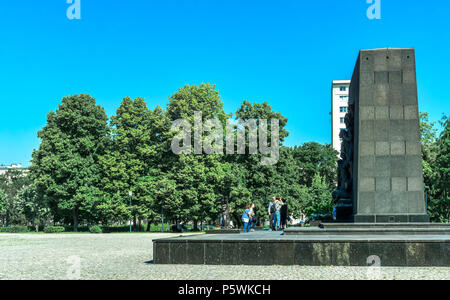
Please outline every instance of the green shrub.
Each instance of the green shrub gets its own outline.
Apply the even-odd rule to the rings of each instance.
[[[92,233],[102,233],[102,228],[100,226],[96,225],[89,227],[89,232]]]
[[[78,226],[77,231],[78,232],[89,232],[89,227],[87,226]],[[74,232],[74,230],[73,226],[64,226],[65,230],[65,232]]]
[[[29,232],[29,230],[27,226],[13,225],[14,226],[4,227],[0,227],[0,232],[9,233],[24,233]]]
[[[47,233],[60,233],[65,231],[65,228],[62,226],[48,226],[44,228],[44,232]]]
[[[130,230],[130,226],[128,225],[124,225],[126,226],[103,226],[102,229],[103,233],[118,233],[129,232]],[[145,227],[142,225],[140,226],[136,225],[135,231],[134,230],[133,226],[132,229],[133,232],[143,232],[145,231]]]

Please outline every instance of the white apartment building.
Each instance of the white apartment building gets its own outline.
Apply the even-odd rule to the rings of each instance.
[[[332,83],[332,88],[331,95],[332,93],[331,106],[331,112],[332,134],[332,147],[339,152],[341,151],[341,140],[339,136],[341,130],[346,128],[345,122],[344,122],[348,107],[349,103],[349,92],[350,80],[334,80]]]
[[[23,169],[22,165],[20,164],[13,164],[9,166],[6,166],[0,165],[0,175],[2,175],[6,173],[8,169]]]

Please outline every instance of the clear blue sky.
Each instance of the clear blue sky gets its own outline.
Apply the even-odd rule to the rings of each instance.
[[[359,49],[390,47],[415,47],[416,51],[420,110],[429,112],[433,120],[438,120],[443,112],[450,113],[449,79],[450,69],[450,2],[446,0],[420,1],[381,0],[381,20],[369,20],[366,16],[367,0],[157,0],[81,0],[81,20],[69,20],[66,16],[67,0],[2,0],[0,4],[0,102],[0,164],[22,163],[28,166],[33,148],[38,148],[37,131],[45,125],[47,112],[56,109],[63,96],[88,92],[112,115],[124,96],[145,97],[151,108],[158,104],[165,107],[169,96],[184,84],[215,83],[224,99],[226,112],[234,112],[243,100],[262,102],[266,100],[278,111],[289,118],[287,145],[293,145],[311,141],[330,143],[330,89],[332,79],[350,79]]]

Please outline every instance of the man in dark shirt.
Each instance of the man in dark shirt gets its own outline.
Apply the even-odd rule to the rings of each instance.
[[[282,201],[283,204],[280,210],[281,227],[284,229],[287,228],[288,209],[286,201],[287,200],[283,198]]]

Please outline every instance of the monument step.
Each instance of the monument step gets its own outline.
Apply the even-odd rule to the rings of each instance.
[[[342,228],[319,228],[321,227],[290,228],[283,231],[287,235],[448,235],[450,238],[450,227],[444,228],[429,228],[409,226],[407,227],[401,227],[397,226],[395,227],[364,227],[356,228],[358,227]]]
[[[319,226],[327,229],[330,228],[450,228],[450,223],[321,223]]]

